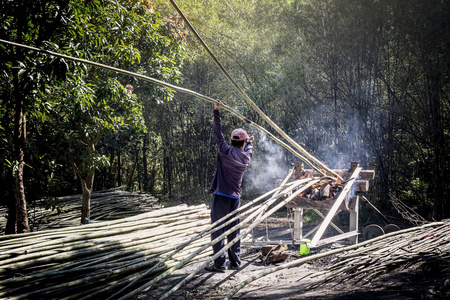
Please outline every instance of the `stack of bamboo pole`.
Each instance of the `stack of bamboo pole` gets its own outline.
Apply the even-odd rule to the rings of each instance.
[[[344,282],[350,284],[357,284],[366,283],[380,275],[402,266],[434,261],[439,262],[447,262],[447,264],[441,266],[448,274],[450,270],[450,219],[446,219],[440,226],[437,222],[435,227],[416,227],[417,230],[410,232],[379,240],[378,242],[369,244],[350,252],[341,254],[334,259],[332,263],[323,273],[317,274],[314,277],[324,275],[324,278],[310,286],[311,288],[325,284],[333,280],[333,284]],[[340,279],[336,282],[336,278]]]
[[[321,277],[321,279],[308,286],[307,289],[312,289],[331,282],[335,285],[344,282],[351,284],[363,283],[400,266],[410,265],[427,261],[450,261],[450,218],[441,222],[431,223],[394,232],[354,245],[308,256],[265,270],[244,280],[228,293],[224,299],[230,299],[239,291],[250,283],[272,273],[318,259],[333,255],[339,255],[334,259],[334,263],[321,273],[315,273],[314,277]],[[443,267],[449,273],[449,264]]]
[[[249,231],[295,196],[291,191],[301,192],[323,178],[306,178],[277,188],[246,204],[233,213],[210,225],[209,211],[205,205],[190,207],[186,205],[158,210],[119,220],[93,223],[87,225],[13,235],[0,236],[0,298],[7,297],[17,299],[40,298],[62,298],[73,299],[105,298],[109,295],[114,299],[126,293],[122,298],[128,298],[148,287],[155,285],[166,277],[193,260],[209,257],[191,276],[195,275],[216,258],[220,253],[210,257],[211,245],[223,238],[233,231],[245,225],[244,233]],[[240,217],[246,217],[240,224],[228,230],[214,241],[210,241],[210,233],[224,227]],[[169,291],[169,296],[190,278],[187,278]],[[237,241],[232,240],[222,249],[222,253]],[[283,198],[286,194],[291,194],[287,199]]]
[[[114,220],[128,217],[153,210],[158,207],[156,198],[150,195],[142,193],[122,191],[123,186],[118,188],[93,192],[91,195],[91,220],[98,221]],[[52,209],[45,209],[46,199],[37,200],[31,207],[29,211],[29,219],[33,227],[33,231],[56,228],[66,227],[79,225],[82,194],[78,194],[54,198],[53,202],[57,205]]]
[[[132,281],[135,277],[153,266],[158,266],[139,280],[149,279],[178,263],[195,251],[197,259],[209,255],[210,247],[200,251],[195,250],[209,242],[209,236],[202,236],[182,248],[178,247],[197,233],[207,228],[210,222],[208,209],[203,205],[189,207],[185,205],[162,209],[118,220],[73,227],[14,235],[0,236],[0,298],[29,299],[54,299],[61,298],[74,299],[103,298]]]
[[[221,251],[211,256],[210,252],[211,246],[237,229],[241,229],[241,236],[245,236],[263,221],[313,185],[330,179],[330,177],[311,177],[287,183],[286,179],[282,185],[251,201],[214,223],[210,224],[209,212],[204,205],[193,207],[182,206],[157,210],[128,218],[73,227],[0,237],[0,297],[12,297],[17,299],[32,298],[93,298],[128,299],[145,289],[156,286],[163,279],[195,259],[206,258],[197,269],[173,286],[159,298],[166,299],[240,239],[239,236],[227,243]],[[240,217],[241,223],[228,229],[221,236],[210,242],[210,234],[228,225]]]
[[[283,184],[279,187],[251,201],[215,223],[210,225],[209,212],[204,205],[189,207],[185,205],[158,210],[123,219],[55,230],[0,237],[0,298],[11,297],[16,299],[33,298],[91,298],[128,299],[145,289],[155,287],[165,278],[195,259],[204,258],[199,267],[164,293],[159,299],[166,299],[234,244],[239,238],[229,241],[221,251],[211,256],[211,246],[237,229],[241,229],[241,237],[246,235],[268,217],[291,201],[300,193],[323,180],[329,181],[330,177],[312,177]],[[359,244],[314,255],[284,264],[255,275],[243,282],[227,295],[227,300],[248,283],[278,270],[330,255],[346,253],[338,258],[338,262],[324,273],[323,283],[339,278],[358,281],[375,276],[401,263],[412,263],[428,258],[438,257],[448,261],[450,257],[450,221],[447,220],[391,233]],[[242,219],[240,224],[229,229],[216,239],[210,242],[211,233],[229,224],[238,218]]]

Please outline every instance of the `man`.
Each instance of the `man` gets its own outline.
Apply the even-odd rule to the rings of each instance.
[[[246,131],[240,128],[233,130],[231,137],[231,146],[226,143],[221,129],[219,109],[222,103],[219,99],[214,105],[214,115],[213,128],[215,140],[219,151],[217,169],[211,187],[213,194],[213,198],[211,210],[211,223],[215,222],[236,209],[240,206],[240,196],[242,179],[245,172],[251,161],[252,155],[252,147],[253,136],[249,137]],[[241,264],[240,255],[240,240],[227,250],[230,263],[230,269],[238,270]],[[217,258],[211,266],[207,268],[210,271],[225,272],[226,268],[226,256],[224,252],[220,257]],[[226,231],[239,223],[239,219],[211,234],[211,240],[215,239]],[[224,238],[213,246],[214,255],[224,247]],[[239,235],[240,231],[236,230],[227,236],[228,243]]]

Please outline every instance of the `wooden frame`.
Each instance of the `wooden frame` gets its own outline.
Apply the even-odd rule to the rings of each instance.
[[[264,245],[277,244],[281,243],[296,244],[304,243],[302,239],[308,237],[314,233],[310,246],[315,247],[345,239],[347,239],[354,244],[358,243],[359,209],[359,193],[368,191],[370,179],[374,179],[375,170],[362,170],[358,163],[351,163],[351,168],[347,170],[341,169],[333,170],[344,178],[342,185],[342,190],[337,198],[318,201],[299,196],[285,205],[293,209],[294,215],[294,225],[293,229],[288,229],[271,236],[266,231],[266,240],[255,240],[252,242],[243,242],[243,244],[259,244]],[[304,235],[303,232],[303,214],[305,209],[313,210],[324,219],[321,224],[317,226]],[[289,176],[294,179],[310,177],[320,175],[316,171],[303,169],[303,163],[296,163]],[[332,222],[333,217],[342,210],[349,210],[349,231],[345,232]],[[339,232],[338,234],[324,239],[322,237],[325,231],[330,225]],[[292,241],[278,240],[271,241],[270,238],[275,238],[291,232],[292,237]],[[326,216],[319,211],[321,210],[328,210]]]

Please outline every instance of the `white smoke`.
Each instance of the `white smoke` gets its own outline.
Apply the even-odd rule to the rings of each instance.
[[[278,179],[284,179],[288,173],[288,167],[286,164],[286,160],[283,147],[279,145],[263,133],[252,128],[256,132],[255,137],[252,162],[248,169],[245,181],[247,189],[253,190],[254,192],[263,193],[272,189],[275,187],[275,181]]]
[[[324,163],[332,169],[349,169],[351,166],[351,162],[359,162],[361,167],[366,168],[369,162],[370,154],[368,147],[364,140],[361,130],[363,122],[357,115],[352,115],[348,117],[346,123],[341,125],[339,129],[337,138],[333,137],[332,118],[327,118],[328,124],[324,121],[323,112],[326,111],[323,107],[319,106],[310,111],[311,120],[306,123],[304,119],[299,121],[298,135],[294,139],[312,155]],[[300,162],[299,159],[293,156],[282,147],[262,132],[252,128],[249,131],[257,132],[254,143],[253,160],[244,179],[245,189],[254,192],[263,193],[274,188],[276,179],[284,179],[288,173],[289,169],[293,167],[292,162]]]
[[[334,125],[334,116],[327,106],[318,106],[310,109],[306,114],[307,118],[304,117],[297,122],[303,126],[298,128],[298,133],[295,138],[309,153],[332,169],[349,169],[351,162],[359,162],[361,166],[367,167],[370,157],[370,153],[362,131],[365,121],[353,111],[348,111],[345,118],[339,118],[339,125],[336,132]]]

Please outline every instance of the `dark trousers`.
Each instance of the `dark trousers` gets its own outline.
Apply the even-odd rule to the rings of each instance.
[[[211,223],[215,222],[231,212],[237,209],[240,205],[240,199],[235,199],[220,195],[213,195],[213,198],[211,210]],[[241,263],[240,256],[240,239],[233,246],[228,249],[228,254],[230,265],[235,267],[239,267]],[[226,231],[231,228],[239,224],[239,218],[228,225],[215,232],[211,234],[211,240],[215,239],[221,235]],[[215,265],[218,267],[226,267],[226,256],[224,252],[222,255],[215,260]],[[220,241],[213,245],[213,250],[214,254],[220,251],[224,246],[224,239],[220,240]],[[240,231],[239,229],[227,235],[227,241],[230,242],[237,236],[239,236]],[[220,224],[222,224],[228,220],[226,220]]]

